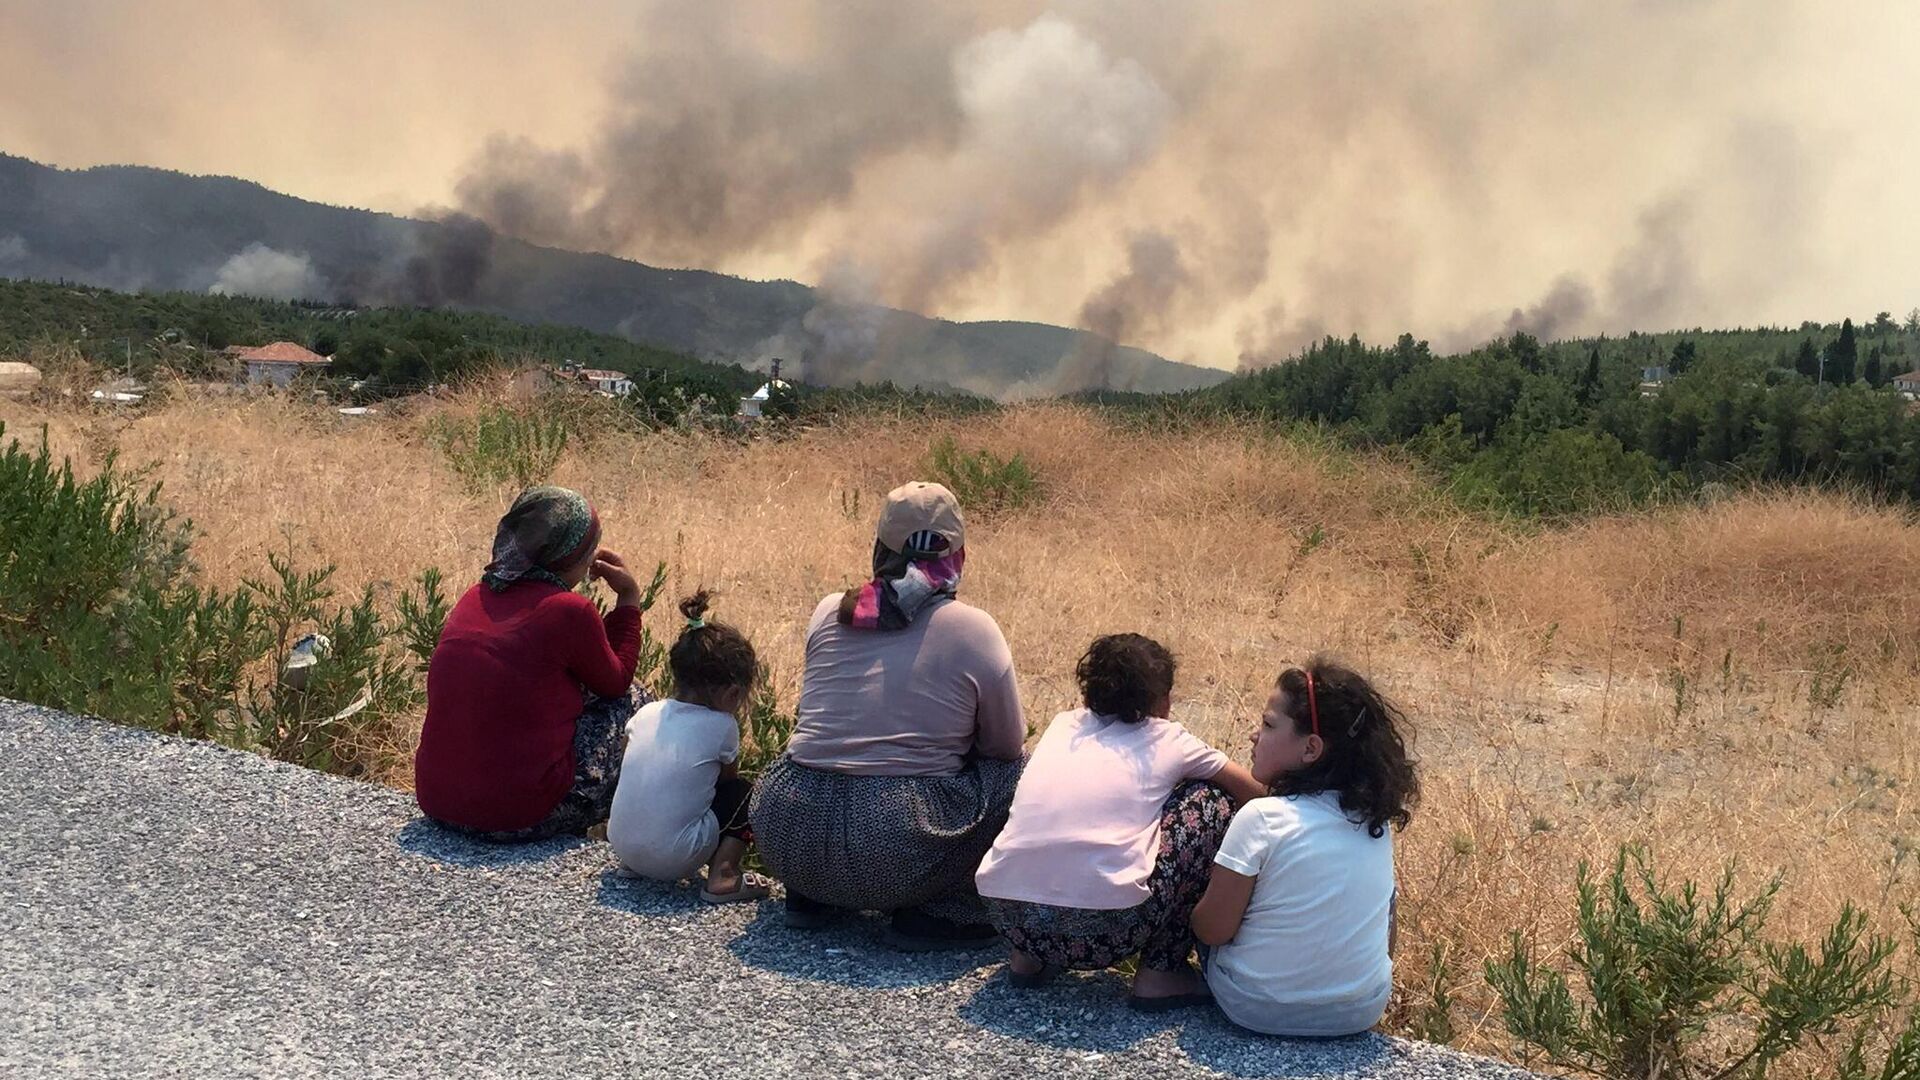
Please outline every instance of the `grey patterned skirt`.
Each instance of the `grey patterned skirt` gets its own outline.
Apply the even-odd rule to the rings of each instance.
[[[984,921],[986,911],[974,887],[974,873],[1005,822],[1024,761],[974,760],[955,776],[857,776],[799,765],[783,754],[757,780],[751,810],[752,827],[762,859],[790,890],[815,901],[856,910],[890,911],[917,907],[933,915],[969,922]]]

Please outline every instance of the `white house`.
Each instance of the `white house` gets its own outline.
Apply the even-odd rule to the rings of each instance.
[[[43,379],[42,374],[38,368],[24,362],[0,361],[0,396],[26,394],[39,387]]]
[[[1894,389],[1910,397],[1920,397],[1920,370],[1915,370],[1893,377],[1892,384]]]
[[[289,387],[298,375],[304,372],[326,373],[332,361],[292,342],[280,341],[263,346],[238,350],[234,357],[246,365],[247,384],[257,386]]]
[[[774,390],[788,388],[789,384],[776,378],[763,385],[752,394],[741,398],[740,403],[739,415],[751,419],[761,419],[763,414],[762,410]]]
[[[622,398],[632,391],[634,384],[629,376],[621,372],[601,369],[582,369],[577,372],[578,377],[589,383],[596,392]]]

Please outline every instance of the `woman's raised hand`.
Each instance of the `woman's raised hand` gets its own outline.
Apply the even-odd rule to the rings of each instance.
[[[589,575],[603,581],[614,591],[618,605],[636,606],[640,598],[640,589],[635,579],[620,556],[611,550],[603,548],[596,552]]]

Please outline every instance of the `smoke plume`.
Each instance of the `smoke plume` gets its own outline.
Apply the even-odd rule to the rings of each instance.
[[[292,0],[205,5],[157,0],[108,17],[92,5],[14,5],[0,49],[0,125],[16,152],[67,165],[126,160],[248,176],[303,195],[400,211],[447,204],[507,236],[749,276],[832,282],[821,307],[765,347],[810,344],[821,363],[858,366],[891,340],[881,304],[948,316],[1072,322],[1183,359],[1225,367],[1278,360],[1327,332],[1389,341],[1404,330],[1449,347],[1520,329],[1545,335],[1836,318],[1913,307],[1920,274],[1920,187],[1889,179],[1920,174],[1920,105],[1901,51],[1868,43],[1920,40],[1920,8],[1901,0],[1823,6],[1788,0],[1597,4],[1419,0],[1402,4],[992,0],[925,6],[858,0],[670,4],[663,0],[585,0],[548,11],[426,0],[392,9]],[[393,267],[381,287],[422,297],[451,297],[489,274],[486,262],[416,252],[431,268]],[[165,66],[144,62],[160,30],[183,51]],[[177,73],[219,69],[217,85]]]
[[[314,300],[327,298],[329,290],[307,255],[282,252],[255,242],[228,259],[216,272],[214,283],[207,290],[210,294],[254,297],[275,300]]]

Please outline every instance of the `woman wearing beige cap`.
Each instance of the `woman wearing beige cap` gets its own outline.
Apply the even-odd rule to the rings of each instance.
[[[787,886],[787,923],[802,928],[818,927],[840,909],[890,912],[889,940],[906,949],[970,947],[994,940],[972,876],[1006,820],[1020,771],[1025,728],[1010,651],[995,621],[983,611],[953,599],[966,558],[963,519],[953,494],[939,484],[913,482],[891,491],[881,515],[869,583],[823,599],[809,625],[796,728],[786,753],[763,774],[753,799],[752,824],[763,858]]]

